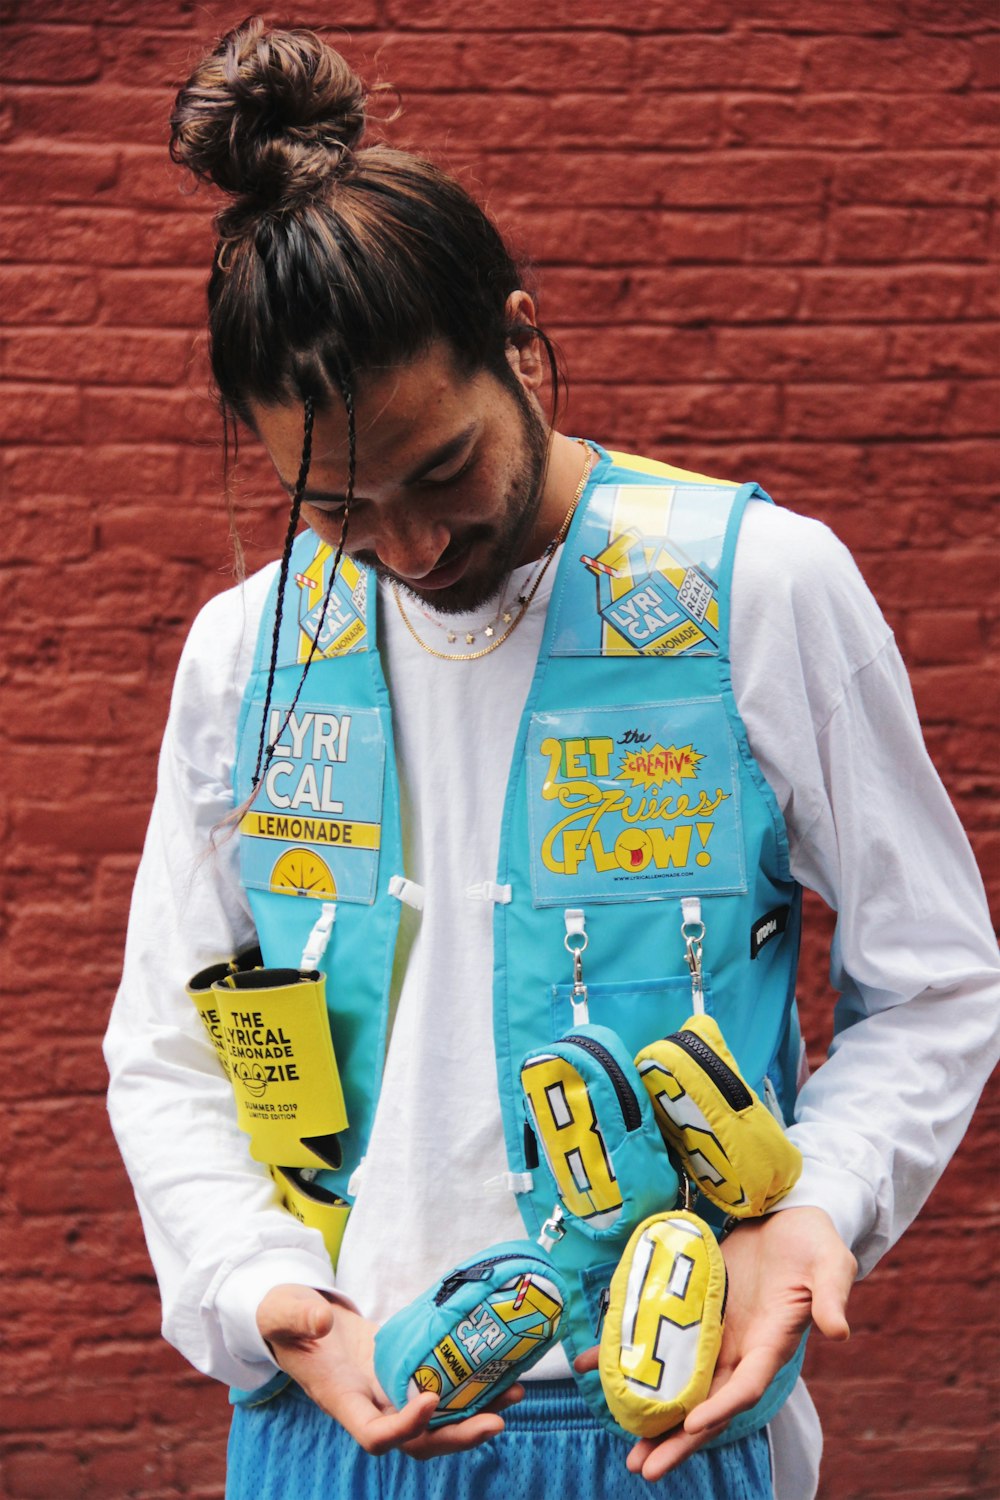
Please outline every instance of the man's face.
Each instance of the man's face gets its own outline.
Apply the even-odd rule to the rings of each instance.
[[[447,347],[440,343],[408,363],[360,382],[356,395],[356,484],[348,526],[347,549],[351,556],[441,612],[473,610],[499,591],[511,569],[540,555],[553,530],[541,509],[549,434],[525,380],[513,391],[485,370],[468,377],[456,373]],[[348,473],[347,416],[337,402],[329,411],[317,413],[303,514],[313,530],[333,547],[339,541]],[[286,489],[292,491],[301,460],[302,412],[298,405],[253,408],[254,421]]]

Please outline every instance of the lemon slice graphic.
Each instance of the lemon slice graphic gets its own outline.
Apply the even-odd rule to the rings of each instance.
[[[275,863],[271,872],[270,889],[275,892],[331,899],[336,897],[336,885],[331,871],[325,861],[312,850],[305,848],[294,848],[284,852]]]

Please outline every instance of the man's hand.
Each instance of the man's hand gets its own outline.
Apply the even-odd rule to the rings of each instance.
[[[431,1431],[427,1426],[438,1402],[436,1395],[424,1393],[411,1399],[401,1411],[396,1412],[375,1377],[373,1359],[376,1326],[345,1305],[328,1301],[319,1291],[292,1284],[275,1287],[264,1297],[257,1311],[257,1325],[277,1362],[319,1407],[341,1424],[366,1452],[377,1455],[398,1447],[414,1458],[427,1458],[470,1449],[499,1433],[505,1424],[497,1411],[520,1400],[524,1389],[515,1384],[498,1399],[492,1410]]]
[[[755,1405],[778,1370],[792,1357],[810,1320],[828,1339],[845,1340],[850,1336],[845,1309],[858,1267],[824,1210],[805,1207],[790,1209],[738,1226],[721,1242],[729,1279],[725,1329],[716,1371],[708,1397],[690,1412],[683,1425],[663,1437],[639,1440],[628,1455],[627,1467],[649,1481],[657,1480],[722,1431],[737,1414]],[[594,1347],[577,1358],[576,1367],[582,1371],[598,1368],[598,1349]]]

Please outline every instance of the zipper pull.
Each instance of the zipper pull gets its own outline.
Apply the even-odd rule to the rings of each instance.
[[[598,1309],[598,1318],[595,1336],[596,1340],[599,1342],[601,1338],[604,1321],[610,1304],[610,1287],[605,1286],[601,1292]]]
[[[682,920],[681,931],[685,946],[685,960],[691,975],[692,997],[692,1010],[694,1014],[703,1014],[705,1009],[702,970],[702,955],[705,926],[702,919],[700,898],[685,896],[682,900]]]
[[[450,1273],[441,1284],[434,1298],[435,1305],[441,1305],[450,1299],[460,1287],[466,1284],[488,1279],[491,1269],[491,1264],[479,1263],[473,1266],[464,1268]]]
[[[570,997],[572,1008],[574,1025],[589,1024],[588,990],[583,980],[583,969],[582,954],[587,948],[589,939],[585,929],[585,915],[583,909],[567,909],[564,914],[566,929],[564,941],[565,948],[573,957],[573,983]]]

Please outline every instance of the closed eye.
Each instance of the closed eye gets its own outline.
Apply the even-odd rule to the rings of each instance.
[[[466,474],[473,466],[475,456],[474,452],[470,452],[458,467],[449,472],[436,471],[422,477],[416,484],[417,488],[429,487],[433,489],[445,487],[456,482]]]

